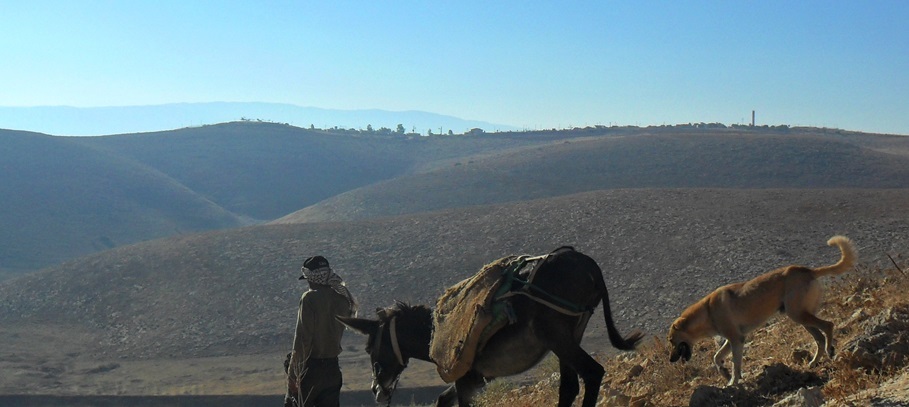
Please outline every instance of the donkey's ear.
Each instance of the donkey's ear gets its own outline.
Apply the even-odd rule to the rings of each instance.
[[[380,321],[359,318],[336,316],[336,319],[359,334],[368,335],[374,334],[378,329]]]

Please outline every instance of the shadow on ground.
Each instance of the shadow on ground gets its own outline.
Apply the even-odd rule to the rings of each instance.
[[[149,407],[266,407],[283,406],[283,396],[94,396],[62,396],[40,395],[0,395],[0,406],[33,407],[118,407],[122,406]],[[395,392],[395,399],[392,405],[407,406],[432,404],[445,387],[427,387],[399,389]],[[368,391],[352,391],[342,393],[341,407],[375,406],[373,395]]]

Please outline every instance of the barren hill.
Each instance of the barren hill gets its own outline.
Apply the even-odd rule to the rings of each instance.
[[[602,189],[629,188],[909,188],[909,157],[892,153],[894,147],[873,149],[865,146],[878,136],[848,138],[811,133],[764,133],[724,131],[720,132],[637,134],[624,136],[566,139],[560,143],[504,153],[496,156],[464,159],[437,170],[400,177],[344,193],[281,218],[275,223],[285,223],[353,220],[474,205],[521,201]],[[909,138],[887,138],[903,147],[909,145]]]
[[[0,272],[35,269],[52,265],[68,259],[122,245],[155,238],[216,228],[238,227],[243,223],[239,217],[162,173],[138,163],[79,144],[72,138],[54,137],[32,133],[0,130],[0,167],[3,171],[0,185]]]
[[[279,351],[290,342],[292,314],[302,286],[296,279],[302,258],[318,253],[328,256],[367,310],[388,304],[394,299],[428,304],[447,286],[476,272],[484,263],[510,253],[543,253],[566,243],[596,258],[605,272],[619,325],[658,332],[680,306],[719,284],[734,281],[786,263],[825,264],[835,259],[837,253],[823,244],[831,234],[845,234],[856,240],[865,262],[881,261],[883,254],[907,252],[909,193],[905,190],[638,190],[603,191],[506,205],[478,207],[359,222],[259,226],[166,239],[116,249],[74,260],[0,285],[0,323],[9,326],[34,322],[73,325],[97,336],[90,352],[101,357],[155,358],[224,355]],[[595,341],[603,332],[596,323],[588,338]]]
[[[414,168],[440,160],[485,151],[497,151],[523,145],[546,143],[545,138],[490,137],[486,136],[439,138],[376,135],[357,132],[308,130],[274,123],[240,122],[155,133],[91,137],[57,137],[34,133],[0,130],[0,163],[4,175],[0,180],[0,272],[26,272],[120,245],[191,232],[235,227],[273,219],[348,190],[407,173]]]
[[[545,138],[501,136],[453,137],[428,137],[336,130],[311,130],[276,123],[234,122],[165,132],[78,138],[79,142],[139,161],[170,176],[235,213],[259,220],[271,220],[346,191],[406,174],[418,167],[442,160],[491,151],[502,151],[525,145],[547,143]]]
[[[909,138],[804,128],[700,128],[692,126],[593,128],[538,132],[490,133],[426,137],[374,131],[304,129],[276,123],[238,122],[153,133],[87,137],[55,137],[32,133],[4,131],[0,162],[9,176],[0,181],[0,189],[10,198],[0,203],[0,277],[33,270],[120,245],[191,232],[235,227],[283,218],[280,222],[305,222],[360,219],[478,205],[537,199],[600,189],[653,187],[666,188],[693,187],[752,188],[909,187]]]

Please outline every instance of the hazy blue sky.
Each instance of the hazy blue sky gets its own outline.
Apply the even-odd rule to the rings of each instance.
[[[500,1],[185,1],[0,1],[0,106],[68,105],[82,107],[160,104],[178,102],[243,101],[275,102],[334,109],[420,110],[528,128],[621,124],[641,125],[698,122],[746,123],[755,109],[758,123],[824,126],[855,130],[909,134],[909,1],[726,1],[718,2]]]

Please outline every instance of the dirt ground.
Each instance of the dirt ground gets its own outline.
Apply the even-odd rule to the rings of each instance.
[[[224,396],[228,405],[236,401],[240,405],[275,405],[271,401],[283,395],[283,352],[270,352],[261,354],[185,359],[126,360],[100,360],[79,352],[95,340],[94,335],[74,329],[50,325],[33,324],[28,326],[0,327],[0,336],[7,345],[0,350],[0,395],[0,405],[35,406],[46,405],[122,405],[125,396],[144,396],[130,399],[129,405],[144,399],[140,405],[181,405],[186,400],[194,400],[202,405],[215,398],[187,398],[183,396]],[[351,333],[345,340],[340,360],[345,382],[342,392],[349,405],[373,404],[370,390],[371,374],[368,355],[361,350],[364,339]],[[395,402],[429,404],[445,387],[431,363],[413,361],[402,376]],[[257,396],[253,401],[243,401],[246,396]],[[56,400],[45,395],[64,397]],[[105,398],[96,396],[118,396]]]

